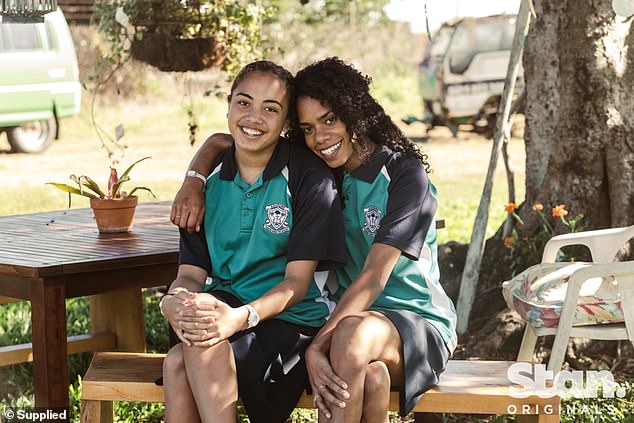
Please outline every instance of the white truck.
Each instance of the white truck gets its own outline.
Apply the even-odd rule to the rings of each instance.
[[[432,39],[425,52],[424,58],[419,67],[419,87],[423,102],[423,118],[409,117],[403,120],[407,123],[422,121],[430,127],[445,125],[456,135],[459,125],[466,124],[471,125],[472,130],[488,137],[492,136],[495,126],[497,109],[503,89],[511,50],[515,27],[515,15],[496,15],[478,18],[467,17],[443,24]],[[523,84],[523,72],[521,69],[516,92],[521,92]]]

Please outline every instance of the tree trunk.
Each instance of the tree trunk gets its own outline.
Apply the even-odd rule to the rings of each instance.
[[[573,215],[584,213],[583,225],[587,228],[598,228],[622,226],[634,223],[634,94],[634,27],[612,12],[610,1],[575,0],[535,0],[537,16],[527,38],[524,61],[527,92],[526,129],[526,198],[528,203],[540,202],[547,206],[564,203]]]
[[[558,76],[559,62],[557,47],[558,16],[563,15],[566,9],[565,2],[552,1],[545,4],[538,0],[535,4],[537,16],[533,20],[525,42],[523,61],[526,83],[526,102],[525,113],[527,117],[525,125],[526,173],[526,186],[538,188],[526,192],[526,199],[529,204],[535,203],[535,193],[541,185],[546,172],[551,151],[552,141],[555,137],[555,128],[559,115],[559,80]]]
[[[580,223],[587,229],[634,225],[634,25],[612,12],[610,0],[534,0],[537,17],[533,21],[526,41],[523,59],[527,99],[525,137],[526,151],[526,201],[528,206],[540,201],[547,208],[564,203],[572,216],[582,213],[585,217]],[[483,265],[473,310],[480,320],[471,324],[472,335],[462,356],[504,356],[503,351],[518,351],[521,332],[514,316],[504,313],[496,314],[504,308],[504,302],[498,301],[499,285],[504,276],[495,273],[508,268],[510,259],[507,249],[494,247],[501,242],[499,235],[487,241],[488,250],[484,258],[489,264]],[[528,218],[530,207],[523,207],[521,214]]]

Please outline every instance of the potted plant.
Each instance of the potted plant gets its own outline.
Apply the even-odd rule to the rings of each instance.
[[[62,183],[51,182],[47,183],[69,194],[69,208],[71,204],[71,194],[81,195],[90,198],[90,205],[93,210],[97,224],[100,233],[128,232],[132,230],[134,214],[139,198],[133,194],[138,190],[145,190],[155,197],[150,188],[137,186],[132,189],[129,193],[122,190],[123,184],[130,180],[129,173],[136,164],[151,157],[145,157],[131,164],[119,177],[116,169],[111,166],[107,192],[102,190],[93,179],[85,175],[77,176],[73,174],[69,177],[78,187]]]

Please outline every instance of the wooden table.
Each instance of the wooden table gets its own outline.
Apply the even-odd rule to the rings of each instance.
[[[145,352],[141,288],[167,285],[173,281],[177,270],[179,237],[177,228],[169,222],[170,202],[140,204],[137,208],[133,231],[129,233],[103,235],[98,233],[91,209],[78,209],[23,215],[0,217],[0,296],[11,297],[30,301],[32,310],[32,354],[34,378],[35,406],[40,407],[69,407],[67,353],[99,349],[115,349],[124,351]],[[91,295],[91,334],[67,340],[65,298]],[[0,347],[8,361],[31,353],[31,345]]]

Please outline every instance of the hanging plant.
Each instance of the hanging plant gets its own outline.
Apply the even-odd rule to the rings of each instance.
[[[260,28],[261,22],[273,13],[273,8],[255,5],[245,0],[204,1],[196,0],[97,0],[95,4],[96,20],[99,29],[111,45],[110,54],[106,58],[113,64],[124,63],[130,56],[156,67],[163,71],[198,71],[212,67],[218,67],[225,71],[232,72],[240,68],[243,64],[261,58],[261,52],[257,47],[261,39]]]
[[[246,0],[95,0],[92,21],[106,41],[85,87],[92,92],[90,115],[92,125],[103,147],[111,158],[118,151],[123,151],[126,146],[118,143],[124,131],[121,125],[117,128],[116,138],[112,136],[98,124],[95,114],[95,101],[99,92],[104,88],[117,72],[131,58],[147,63],[163,71],[199,71],[216,66],[230,76],[247,63],[261,58],[265,54],[261,44],[261,23],[275,13],[275,7],[258,5]],[[197,121],[193,109],[188,111],[190,140],[195,140]]]
[[[187,38],[175,37],[161,32],[144,34],[141,38],[133,40],[131,47],[131,54],[135,59],[149,64],[163,71],[200,71],[213,66],[221,66],[226,60],[226,49],[220,40],[214,37]]]

